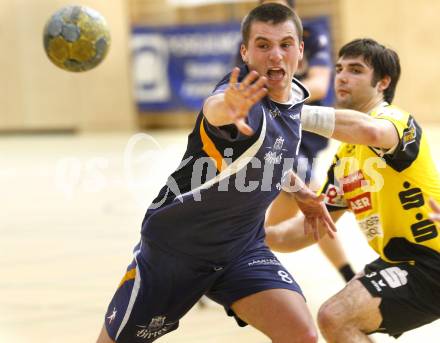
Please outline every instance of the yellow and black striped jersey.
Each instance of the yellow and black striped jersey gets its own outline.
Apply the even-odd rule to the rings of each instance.
[[[430,211],[428,199],[433,198],[440,202],[440,179],[427,142],[421,128],[410,114],[396,107],[384,103],[369,114],[374,117],[389,121],[394,124],[399,136],[399,144],[388,151],[363,145],[341,144],[328,171],[328,179],[322,190],[325,195],[325,203],[329,210],[348,209],[353,212],[360,227],[372,248],[386,261],[400,261],[415,260],[414,249],[419,252],[431,251],[435,255],[440,254],[440,244],[439,227],[427,217]],[[412,249],[396,249],[392,241],[402,241],[402,237]]]

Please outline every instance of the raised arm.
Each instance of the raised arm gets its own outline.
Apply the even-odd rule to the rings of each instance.
[[[246,120],[250,109],[267,94],[267,90],[264,86],[266,83],[266,77],[260,77],[256,71],[251,71],[244,79],[241,83],[238,83],[239,68],[234,68],[231,74],[228,86],[224,92],[210,96],[205,102],[203,108],[203,112],[205,117],[212,126],[221,126],[231,124],[235,124],[240,132],[246,135],[251,135],[253,132],[249,125],[247,125]]]

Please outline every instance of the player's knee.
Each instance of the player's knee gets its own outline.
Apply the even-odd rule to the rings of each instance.
[[[268,334],[271,339],[272,343],[317,343],[319,338],[318,333],[314,325],[309,326],[300,328],[296,326],[288,326],[284,327],[284,330],[278,330],[272,335]]]
[[[317,319],[319,328],[324,335],[329,334],[338,330],[343,324],[343,319],[340,315],[340,308],[338,311],[338,307],[332,299],[330,299],[323,304],[320,308],[318,312]]]
[[[96,343],[115,343],[110,337],[108,334],[106,329],[105,326],[103,326],[100,333]]]
[[[294,332],[291,332],[281,340],[272,340],[273,343],[275,342],[280,343],[317,343],[319,338],[318,334],[315,328],[314,327],[310,327],[303,330],[298,330],[298,328],[295,329]]]
[[[299,335],[294,335],[296,336],[294,341],[292,342],[297,343],[317,343],[319,338],[318,339],[318,334],[316,330],[314,329],[309,329],[298,336]]]

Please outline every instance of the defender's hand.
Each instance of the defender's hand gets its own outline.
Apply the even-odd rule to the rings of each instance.
[[[295,198],[299,208],[305,216],[304,225],[304,234],[309,235],[307,234],[313,233],[314,238],[317,242],[320,239],[319,228],[322,225],[325,229],[327,233],[331,238],[335,237],[334,233],[337,229],[323,201],[324,197],[324,193],[319,196],[306,187],[295,193]]]
[[[440,222],[440,206],[432,199],[430,199],[429,202],[430,206],[433,211],[429,216],[431,220],[438,222]]]

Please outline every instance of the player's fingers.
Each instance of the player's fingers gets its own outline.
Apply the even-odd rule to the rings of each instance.
[[[430,213],[429,216],[430,219],[434,221],[440,222],[440,214],[432,213]]]
[[[249,99],[250,100],[252,104],[256,104],[259,101],[267,94],[268,90],[266,88],[262,88],[252,94],[251,95]]]
[[[257,72],[254,70],[251,71],[251,72],[246,75],[246,76],[240,84],[240,90],[244,90],[248,88],[259,76],[258,72]]]
[[[437,213],[440,213],[440,205],[438,205],[434,199],[430,198],[429,201],[429,203],[433,211]]]
[[[252,129],[246,122],[244,118],[238,118],[234,120],[234,123],[239,131],[245,135],[250,136],[254,133]]]
[[[304,220],[304,235],[308,236],[307,235],[309,234],[310,228],[309,218],[307,217],[305,217]]]
[[[308,216],[306,219],[304,226],[305,235],[313,235],[314,238],[315,236],[315,223],[314,225],[315,218],[313,217]]]
[[[314,237],[315,241],[318,241],[319,239],[319,222],[318,218],[314,218],[313,225],[313,229]]]
[[[325,210],[324,219],[327,224],[328,227],[331,231],[336,232],[337,232],[337,228],[336,225],[327,210],[328,209],[323,209]]]
[[[266,85],[267,79],[267,78],[263,76],[264,77],[259,77],[258,80],[251,85],[250,84],[249,90],[251,94],[253,94],[255,93]]]
[[[229,81],[229,86],[235,88],[237,84],[238,80],[238,78],[240,70],[238,67],[236,67],[232,70]]]
[[[327,233],[330,238],[334,239],[335,237],[334,231],[331,225],[328,221],[324,220],[323,219],[322,224],[325,225]]]

